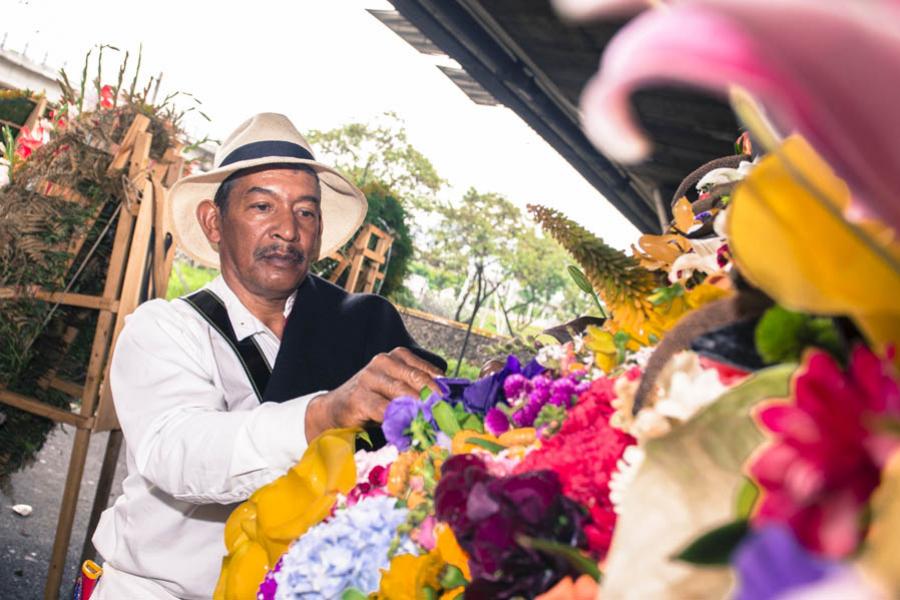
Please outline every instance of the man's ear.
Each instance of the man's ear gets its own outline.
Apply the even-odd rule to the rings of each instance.
[[[221,215],[217,206],[210,200],[204,200],[198,204],[196,211],[196,217],[208,240],[212,244],[218,244],[221,239]]]

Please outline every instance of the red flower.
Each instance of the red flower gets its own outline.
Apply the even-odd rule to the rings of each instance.
[[[114,105],[115,93],[112,87],[108,85],[103,85],[100,91],[100,101],[99,103],[101,108],[112,108]]]
[[[611,403],[615,396],[612,379],[604,377],[593,382],[588,390],[579,396],[578,403],[569,412],[559,432],[554,436],[542,442],[542,446],[528,455],[515,469],[516,474],[550,468],[558,474],[565,495],[587,507],[592,521],[584,527],[590,550],[601,559],[608,550],[615,526],[616,516],[609,498],[609,481],[618,461],[626,447],[636,442],[632,437],[612,427],[608,421],[614,410]]]
[[[27,159],[30,155],[47,141],[48,135],[41,123],[36,123],[32,129],[22,128],[16,138],[16,144],[15,153],[18,158],[23,159]]]
[[[754,521],[757,525],[785,522],[791,526],[800,541],[808,548],[830,557],[844,557],[855,549],[862,535],[860,523],[867,500],[879,483],[881,467],[888,453],[897,447],[898,439],[877,431],[877,420],[882,416],[900,417],[900,387],[889,363],[880,359],[864,346],[854,348],[846,373],[827,353],[818,350],[810,353],[794,378],[792,403],[781,402],[764,406],[757,415],[764,427],[775,434],[773,439],[751,463],[749,470],[765,492]]]

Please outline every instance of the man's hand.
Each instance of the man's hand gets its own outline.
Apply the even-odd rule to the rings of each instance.
[[[327,429],[342,427],[359,427],[370,421],[382,422],[387,404],[396,397],[406,395],[417,397],[422,389],[427,386],[438,392],[434,377],[442,375],[441,371],[430,363],[420,358],[407,349],[398,347],[389,352],[376,355],[366,366],[340,387],[313,400],[307,409],[305,424],[307,440],[311,440]]]

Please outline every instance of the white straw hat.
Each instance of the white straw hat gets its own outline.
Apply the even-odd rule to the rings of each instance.
[[[169,194],[169,199],[177,245],[189,256],[202,264],[215,268],[219,267],[218,251],[208,241],[197,219],[196,210],[200,201],[213,199],[220,184],[230,175],[239,170],[266,164],[285,163],[308,165],[317,172],[321,189],[321,206],[323,225],[320,256],[324,257],[344,244],[356,231],[362,223],[367,210],[367,202],[363,193],[354,185],[334,169],[316,161],[308,143],[286,116],[275,113],[259,113],[241,124],[223,143],[215,155],[214,166],[211,171],[183,178],[174,185]]]

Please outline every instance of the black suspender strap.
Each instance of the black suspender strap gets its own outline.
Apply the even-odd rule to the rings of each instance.
[[[227,341],[234,351],[249,379],[259,401],[263,402],[263,395],[271,373],[271,368],[252,336],[238,342],[223,301],[216,295],[207,289],[202,289],[182,299],[199,312],[210,325]]]

